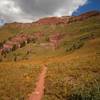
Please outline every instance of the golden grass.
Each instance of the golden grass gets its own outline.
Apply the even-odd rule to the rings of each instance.
[[[45,94],[43,100],[99,100],[100,98],[100,48],[99,46],[100,42],[100,38],[92,40],[91,40],[83,47],[75,52],[72,53],[63,57],[57,58],[54,61],[54,59],[48,64],[48,68],[46,80],[45,86],[46,84],[45,90]]]
[[[28,97],[30,93],[34,91],[34,89],[37,79],[38,73],[39,75],[40,69],[41,69],[39,65],[35,65],[27,62],[27,64],[25,63],[18,63],[10,62],[6,62],[4,63],[0,63],[0,100],[27,100]]]

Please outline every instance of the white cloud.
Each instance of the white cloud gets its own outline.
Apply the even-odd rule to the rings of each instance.
[[[77,11],[77,9],[81,6],[82,6],[87,3],[87,0],[66,0],[66,4],[61,8],[60,8],[54,13],[55,17],[56,15],[59,16],[63,16],[61,15],[65,16],[63,15],[69,15],[69,16],[73,14],[73,12]],[[69,1],[69,2],[68,3],[68,1]]]
[[[17,6],[16,6],[14,1],[10,0],[1,0],[0,3],[0,9],[1,9],[0,13],[7,14],[20,14],[21,13],[21,9]]]
[[[17,3],[12,0],[0,0],[0,10],[1,8],[0,15],[1,19],[4,19],[8,22],[14,21],[19,22],[32,22],[32,19],[26,14],[24,14],[24,13],[20,7],[21,6],[19,6],[15,4]]]
[[[0,18],[6,19],[9,22],[15,21],[20,22],[31,22],[36,19],[43,17],[50,16],[59,16],[72,15],[73,12],[78,10],[77,9],[81,6],[82,6],[87,3],[87,0],[0,0]]]

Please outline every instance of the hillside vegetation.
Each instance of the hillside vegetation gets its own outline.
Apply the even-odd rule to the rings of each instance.
[[[37,27],[38,26],[31,27],[32,29],[37,31],[37,32],[39,31],[45,34],[39,38],[35,43],[31,43],[22,48],[18,49],[17,50],[12,52],[8,54],[7,55],[6,60],[11,58],[13,60],[16,55],[19,56],[16,58],[21,59],[29,59],[33,57],[34,59],[34,57],[38,58],[46,56],[47,57],[61,55],[66,53],[70,51],[74,51],[75,49],[79,49],[81,47],[86,43],[87,43],[88,40],[99,37],[100,36],[99,31],[100,33],[100,16],[96,16],[89,18],[83,21],[81,21],[73,23],[66,25],[41,25]],[[64,34],[64,35],[61,40],[59,48],[55,50],[49,49],[51,48],[47,49],[43,47],[39,45],[42,43],[48,43],[48,40],[47,40],[51,34],[56,34],[54,33]],[[30,47],[31,51],[28,55],[27,52]],[[31,29],[28,29],[24,31],[26,31],[26,33]],[[31,31],[30,35],[32,33]],[[44,51],[48,51],[46,52]],[[43,54],[45,53],[45,55]],[[4,59],[5,61],[5,58]]]
[[[48,68],[46,79],[46,84],[45,82],[46,87],[45,90],[45,94],[43,100],[99,100],[100,98],[100,62],[100,48],[99,46],[100,42],[100,38],[93,40],[91,40],[86,44],[79,50],[75,52],[71,53],[71,54],[61,58],[56,59],[56,61],[49,63]]]
[[[37,80],[37,77],[39,73],[41,68],[39,66],[31,64],[32,63],[26,63],[28,64],[22,63],[15,63],[11,62],[7,63],[7,62],[5,63],[0,63],[0,100],[27,100],[29,95],[30,95],[32,91],[33,91],[36,84],[35,84]]]
[[[57,20],[58,22],[58,18],[53,19],[54,22],[53,25],[49,19],[53,20],[51,19],[53,18],[45,18],[33,23],[28,23],[24,24],[20,23],[10,23],[6,24],[2,27],[0,27],[0,48],[2,49],[2,45],[1,44],[4,43],[14,37],[18,36],[23,33],[23,34],[32,36],[36,36],[34,42],[32,41],[28,43],[24,44],[25,45],[21,47],[6,53],[4,55],[0,55],[0,100],[27,100],[30,94],[33,90],[36,84],[37,78],[41,70],[40,66],[46,65],[47,67],[47,71],[45,81],[45,88],[43,100],[100,100],[100,13],[99,15],[93,16],[83,19],[79,20],[82,17],[76,17],[74,18],[78,18],[78,21],[72,17],[67,17],[70,18],[70,22],[66,23],[59,23],[55,21]],[[52,43],[52,39],[54,42],[56,38],[56,43]],[[54,48],[55,44],[58,47]],[[54,36],[58,34],[58,37]],[[63,22],[66,18],[64,17]],[[50,24],[46,24],[49,23],[50,21]],[[62,20],[62,18],[59,19]]]

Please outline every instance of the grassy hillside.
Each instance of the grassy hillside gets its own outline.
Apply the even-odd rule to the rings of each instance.
[[[75,22],[70,24],[65,25],[61,24],[57,25],[40,25],[30,24],[30,26],[25,25],[27,26],[23,25],[25,24],[20,25],[19,23],[17,26],[17,23],[8,24],[1,28],[0,29],[0,40],[4,40],[7,39],[7,38],[12,36],[21,32],[24,32],[29,34],[37,32],[42,32],[46,35],[43,37],[46,37],[50,35],[51,34],[56,33],[54,32],[62,33],[66,33],[67,38],[69,36],[73,37],[72,36],[80,35],[88,32],[90,33],[92,33],[90,32],[95,33],[93,32],[98,33],[99,30],[100,32],[100,27],[99,29],[100,23],[100,16],[93,16],[95,17],[91,17],[82,21]],[[22,26],[24,27],[21,27]]]
[[[43,100],[99,100],[100,98],[100,16],[96,16],[88,18],[82,21],[74,22],[69,24],[47,25],[38,25],[34,24],[21,26],[20,24],[16,23],[9,24],[4,26],[0,28],[0,42],[7,40],[8,38],[13,36],[22,32],[24,32],[27,34],[33,34],[37,32],[41,32],[45,34],[35,41],[35,43],[30,43],[21,48],[17,49],[16,50],[9,53],[5,56],[0,56],[0,100],[26,100],[29,95],[32,91],[34,89],[37,78],[38,75],[41,69],[40,66],[44,65],[45,63],[47,66],[47,71],[45,85],[45,91],[44,95]],[[63,34],[59,47],[55,50],[50,47],[48,49],[40,45],[43,43],[49,43],[48,39],[51,34],[55,34],[56,33]],[[29,48],[30,52],[28,53]]]
[[[100,42],[100,38],[93,40],[91,40],[79,50],[68,55],[67,56],[62,58],[57,58],[60,60],[53,62],[52,62],[48,65],[48,69],[46,79],[46,84],[45,82],[46,87],[45,90],[45,94],[43,100],[99,100],[100,98],[100,48],[99,46]]]
[[[18,57],[18,59],[22,59],[39,58],[37,57],[41,58],[46,56],[47,57],[61,55],[71,51],[75,51],[73,50],[78,49],[81,47],[86,43],[87,43],[88,40],[99,37],[100,36],[99,31],[100,33],[100,16],[95,16],[97,17],[92,17],[83,21],[81,21],[69,24],[70,25],[41,25],[37,27],[35,24],[34,27],[30,27],[37,32],[43,32],[44,34],[43,36],[39,38],[40,39],[35,42],[37,43],[31,43],[22,48],[15,50],[17,51],[12,52],[7,55],[6,60],[12,59],[13,60],[16,54]],[[61,34],[65,34],[64,35],[62,38],[59,48],[56,50],[55,51],[50,48],[48,49],[45,48],[40,46],[41,43],[46,43],[48,42],[47,39],[50,35],[55,33],[57,32]],[[27,54],[27,50],[30,48],[32,52],[29,53],[31,54]],[[27,31],[32,29],[29,28],[27,30],[23,30],[27,33],[29,32]],[[16,31],[15,33],[11,33],[14,35],[15,35]],[[30,32],[30,33],[31,34],[33,31]],[[5,35],[7,35],[6,33]],[[1,36],[0,36],[0,37],[3,37]],[[44,54],[45,52],[45,56]],[[0,34],[1,35],[3,34]]]
[[[31,92],[33,91],[36,84],[35,84],[37,80],[37,77],[39,73],[41,68],[39,66],[31,64],[32,63],[26,63],[28,64],[22,63],[15,63],[11,62],[7,63],[8,62],[4,63],[0,63],[0,100],[27,100],[28,97]]]

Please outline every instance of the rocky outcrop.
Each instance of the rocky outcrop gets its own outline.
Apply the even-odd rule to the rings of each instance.
[[[51,25],[52,24],[57,24],[55,25],[60,24],[67,24],[69,20],[70,17],[68,16],[64,16],[62,17],[50,17],[42,19],[41,18],[38,22],[37,20],[37,24],[47,24]]]
[[[52,48],[55,49],[59,47],[60,43],[61,40],[63,35],[62,35],[59,33],[55,33],[49,37],[49,42]]]
[[[14,27],[22,29],[33,27],[35,26],[33,25],[38,25],[36,26],[45,24],[49,25],[53,25],[52,24],[54,25],[63,24],[68,24],[73,22],[80,21],[84,20],[90,17],[97,16],[99,16],[100,14],[100,12],[98,11],[89,11],[91,12],[87,12],[82,14],[78,16],[69,16],[55,17],[49,17],[43,18],[37,21],[30,23],[18,23],[16,22],[12,23],[8,23],[3,26],[5,26],[9,28],[9,27],[13,27],[16,28]]]
[[[70,17],[68,23],[70,23],[78,21],[82,21],[88,18],[95,16],[99,16],[100,14],[100,12],[98,11],[93,11],[89,12],[82,14],[78,16],[74,16]]]
[[[16,36],[11,38],[8,40],[3,44],[2,48],[0,48],[0,52],[2,55],[11,51],[15,50],[24,46],[28,43],[29,43],[35,40],[35,37],[32,35],[28,35],[24,33],[22,34],[16,35]]]
[[[69,16],[55,17],[50,17],[41,19],[36,22],[38,24],[49,24],[47,25],[56,24],[54,25],[61,24],[68,24],[73,22],[80,21],[87,19],[87,18],[100,15],[100,12],[98,11],[92,11],[90,12],[89,12],[82,14],[78,16]]]

